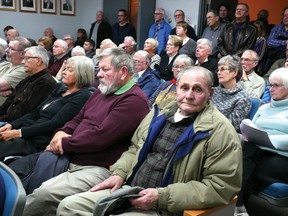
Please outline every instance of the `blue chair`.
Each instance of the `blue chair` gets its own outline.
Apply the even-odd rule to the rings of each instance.
[[[0,174],[2,177],[4,181],[5,186],[5,198],[4,200],[0,200],[0,202],[4,203],[4,207],[2,216],[21,216],[23,212],[25,206],[26,198],[26,193],[22,185],[22,183],[18,177],[14,172],[13,170],[8,167],[8,166],[1,162],[0,163]]]
[[[251,108],[250,112],[248,116],[248,119],[252,120],[255,114],[259,108],[261,104],[261,99],[257,98],[251,98]]]

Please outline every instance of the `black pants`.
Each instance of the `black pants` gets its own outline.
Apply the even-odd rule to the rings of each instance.
[[[268,151],[262,150],[252,143],[244,143],[243,152],[243,167],[242,186],[241,190],[238,195],[237,206],[241,206],[247,202],[250,195],[254,192],[261,191],[265,187],[271,184],[276,182],[283,183],[288,183],[288,158]]]

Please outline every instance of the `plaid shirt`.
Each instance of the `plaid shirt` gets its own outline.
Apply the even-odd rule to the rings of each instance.
[[[144,188],[153,188],[160,187],[164,172],[169,159],[170,150],[180,137],[187,127],[191,124],[194,119],[190,118],[186,118],[180,121],[181,122],[174,123],[174,118],[172,117],[167,120],[167,122],[161,132],[155,142],[150,153],[148,155],[146,159],[136,173],[131,183],[131,186],[140,186]]]
[[[285,26],[284,24],[281,24],[277,25],[273,28],[267,41],[267,44],[268,46],[276,48],[277,47],[283,47],[283,50],[285,50],[286,46],[286,40],[288,40],[288,31],[286,31]]]

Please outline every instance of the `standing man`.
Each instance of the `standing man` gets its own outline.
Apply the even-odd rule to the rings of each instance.
[[[258,64],[259,60],[259,56],[258,55],[255,51],[251,50],[247,50],[241,55],[242,75],[241,81],[240,83],[249,95],[254,98],[259,98],[263,95],[265,88],[265,80],[261,77],[255,73],[254,69]]]
[[[1,107],[0,105],[0,121],[10,122],[18,118],[31,111],[35,108],[46,99],[51,92],[56,88],[57,84],[55,80],[47,70],[49,59],[46,49],[42,47],[38,46],[27,48],[22,62],[24,65],[24,70],[29,75],[18,84],[13,92],[7,99]]]
[[[118,46],[119,44],[123,43],[125,37],[128,36],[132,36],[136,41],[136,33],[135,29],[129,21],[128,18],[128,14],[127,10],[123,9],[119,9],[117,13],[118,18],[118,22],[113,25],[112,30],[112,39],[114,43]]]
[[[93,95],[87,101],[80,113],[56,132],[47,149],[57,154],[61,154],[65,153],[71,155],[69,170],[45,182],[31,194],[27,196],[26,205],[23,215],[27,216],[52,215],[56,215],[56,210],[60,201],[66,197],[81,192],[87,191],[95,185],[95,180],[99,183],[110,176],[109,168],[131,144],[131,137],[143,118],[145,117],[149,110],[147,97],[135,83],[133,79],[133,62],[132,57],[127,54],[120,48],[110,48],[103,51],[99,56],[99,66],[100,70],[97,75],[100,80],[100,85]]]
[[[232,23],[226,24],[218,40],[218,49],[220,53],[218,57],[229,55],[233,55],[234,54],[240,57],[245,50],[249,49],[253,49],[258,35],[257,33],[257,29],[254,25],[249,22],[248,18],[249,12],[249,6],[245,3],[239,3],[236,8],[235,15],[235,19]]]
[[[219,53],[217,43],[219,37],[221,33],[224,28],[225,24],[220,22],[219,16],[217,11],[213,9],[210,9],[207,13],[206,17],[207,21],[207,25],[208,25],[204,30],[203,35],[202,33],[202,38],[206,38],[212,42],[212,56],[217,57],[218,53]]]
[[[96,48],[100,48],[100,45],[103,40],[107,38],[111,39],[112,37],[112,29],[110,24],[106,21],[105,20],[104,12],[102,11],[97,11],[96,14],[96,20],[93,24],[92,22],[89,35],[89,39],[91,39],[95,41],[96,43]]]
[[[178,22],[182,22],[185,21],[185,14],[183,10],[179,9],[176,9],[174,13],[174,18],[177,25]],[[188,25],[186,35],[187,33],[187,36],[195,41],[199,40],[198,39],[198,36],[197,38],[194,28],[192,26]],[[171,30],[170,35],[176,35],[176,27]]]
[[[8,46],[6,50],[6,58],[7,62],[3,62],[0,66],[0,105],[2,105],[18,84],[20,81],[24,79],[27,75],[24,70],[24,66],[22,63],[24,57],[25,51],[26,48],[30,47],[30,41],[23,37],[17,37],[10,41]]]
[[[133,55],[134,67],[134,76],[135,80],[139,86],[149,99],[150,95],[151,96],[161,83],[160,79],[160,75],[158,71],[154,71],[156,70],[150,68],[150,57],[149,53],[143,50],[139,50]]]
[[[132,215],[151,216],[161,215],[165,216],[172,215],[183,215],[184,209],[193,209],[208,208],[229,203],[240,189],[242,180],[242,151],[238,136],[228,119],[220,113],[210,101],[213,91],[212,85],[213,81],[211,74],[207,69],[200,67],[191,67],[178,74],[176,94],[177,100],[170,103],[162,110],[153,109],[142,122],[134,134],[130,148],[122,154],[121,158],[111,167],[112,175],[101,183],[95,181],[96,185],[88,191],[68,197],[59,204],[56,215],[66,216],[71,215],[93,215],[93,211],[103,216],[110,203],[110,214],[114,216],[113,199],[117,193],[119,198],[128,190],[135,189],[134,198],[127,199],[126,205],[118,206],[122,210],[121,214],[115,212],[116,215]],[[101,207],[94,204],[105,198],[107,205],[103,202]],[[142,189],[134,186],[142,187]]]
[[[158,42],[158,47],[157,52],[159,55],[166,46],[171,30],[171,26],[166,22],[164,18],[165,16],[165,10],[162,8],[156,8],[154,14],[154,24],[152,24],[149,30],[148,37],[149,38],[153,38],[157,40]]]

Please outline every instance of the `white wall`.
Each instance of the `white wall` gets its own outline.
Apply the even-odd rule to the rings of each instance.
[[[63,38],[63,35],[68,33],[75,37],[76,37],[76,32],[78,28],[84,28],[89,31],[91,23],[95,20],[95,15],[97,10],[102,9],[102,0],[76,0],[76,16],[68,16],[60,15],[60,0],[57,1],[57,14],[44,14],[40,13],[40,4],[38,0],[37,9],[38,12],[36,13],[19,12],[19,2],[20,1],[16,0],[16,11],[0,11],[0,37],[4,39],[3,28],[8,25],[11,25],[20,32],[21,36],[33,38],[37,41],[43,34],[45,27],[52,27],[54,30],[55,36],[59,38]]]
[[[19,12],[19,1],[16,0],[16,11],[0,11],[0,37],[4,39],[4,35],[2,31],[5,26],[11,25],[20,32],[21,36],[33,38],[37,41],[43,34],[45,27],[52,27],[54,30],[55,36],[59,38],[63,38],[63,35],[68,33],[75,37],[76,37],[76,32],[78,28],[85,28],[88,35],[91,23],[95,21],[95,17],[96,11],[103,9],[103,0],[76,0],[76,16],[66,16],[60,15],[60,0],[57,1],[57,14],[44,14],[40,13],[40,4],[38,0],[37,9],[37,13]],[[171,18],[171,27],[175,27],[174,14],[175,9],[183,9],[186,15],[186,21],[194,27],[196,26],[198,21],[199,5],[200,0],[156,0],[156,7],[163,7],[166,11],[167,16],[166,19]]]

